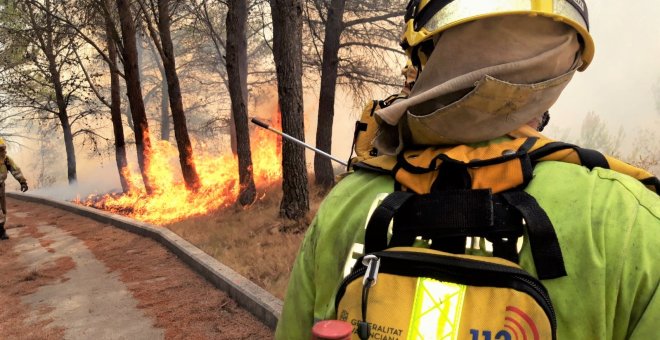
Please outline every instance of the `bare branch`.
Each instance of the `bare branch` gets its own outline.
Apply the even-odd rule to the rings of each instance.
[[[140,6],[142,10],[145,21],[146,22],[149,34],[152,39],[157,50],[161,58],[164,59],[166,58],[164,53],[162,47],[159,36],[152,23],[150,18],[147,16],[147,12],[146,7],[143,0],[136,0]],[[154,14],[156,21],[158,15]]]
[[[401,17],[405,15],[405,11],[398,11],[400,12],[395,12],[383,14],[383,15],[365,18],[356,19],[351,21],[344,22],[344,28],[349,27],[361,24],[367,23],[371,23],[392,18],[395,17]]]
[[[341,48],[345,48],[354,46],[365,47],[369,48],[382,50],[400,55],[405,55],[405,52],[400,49],[397,49],[382,45],[365,42],[358,41],[355,41],[351,42],[341,43],[340,46]]]
[[[87,81],[90,86],[91,89],[96,96],[103,104],[109,108],[111,106],[99,92],[90,77],[77,51],[78,50],[74,50],[75,55],[80,67],[84,74]]]

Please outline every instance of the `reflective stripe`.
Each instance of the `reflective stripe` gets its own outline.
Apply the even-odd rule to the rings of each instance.
[[[347,277],[351,272],[358,258],[364,255],[364,244],[358,242],[354,242],[351,251],[347,256],[344,266],[343,274],[343,278]],[[371,217],[376,209],[389,194],[390,193],[379,193],[374,200],[371,205],[366,218],[364,228],[366,230],[369,221]],[[392,231],[392,223],[391,221],[388,231],[388,242],[391,237]]]
[[[532,0],[531,3],[531,7],[533,11],[538,11],[546,13],[553,13],[554,9],[554,1],[550,0]]]
[[[460,285],[428,278],[419,278],[417,281],[414,304],[408,334],[408,340],[449,339],[457,339],[463,303],[466,289],[466,285]]]

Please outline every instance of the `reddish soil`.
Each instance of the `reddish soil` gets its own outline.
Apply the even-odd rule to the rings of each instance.
[[[21,296],[33,293],[41,286],[56,282],[59,277],[71,269],[68,265],[60,267],[57,263],[50,264],[45,271],[32,271],[21,265],[17,258],[17,254],[10,250],[14,241],[10,240],[0,241],[0,307],[0,336],[4,339],[63,339],[64,330],[56,327],[45,328],[49,324],[48,320],[35,323],[29,323],[25,321],[31,311],[21,303]],[[40,310],[39,314],[46,314],[48,310]]]
[[[166,339],[273,339],[273,332],[240,307],[225,294],[214,287],[155,241],[67,212],[51,207],[9,199],[7,208],[9,217],[7,229],[19,228],[21,233],[38,239],[45,248],[53,242],[37,232],[36,223],[42,221],[67,231],[73,236],[83,241],[90,251],[113,272],[117,272],[123,282],[138,302],[138,308],[155,321],[155,326],[164,329]],[[76,265],[70,258],[54,261],[48,271],[31,272],[21,265],[12,249],[17,239],[0,242],[0,323],[0,338],[19,339],[62,339],[64,330],[47,326],[49,322],[28,323],[29,307],[22,304],[20,297],[30,294],[40,287],[62,280],[64,274]],[[30,213],[28,218],[12,218],[12,210]]]

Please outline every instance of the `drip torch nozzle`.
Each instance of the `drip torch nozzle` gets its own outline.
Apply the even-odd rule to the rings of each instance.
[[[266,129],[279,135],[291,141],[309,149],[330,159],[336,162],[345,166],[349,166],[347,163],[323,151],[309,145],[283,132],[270,127],[269,125],[255,118],[251,118],[251,122],[260,127]]]

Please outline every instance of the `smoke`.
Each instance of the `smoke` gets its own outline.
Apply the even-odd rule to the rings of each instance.
[[[615,131],[621,125],[630,139],[636,135],[636,131],[651,124],[658,124],[659,113],[656,104],[660,94],[654,88],[660,79],[660,26],[648,24],[656,21],[660,16],[660,8],[654,0],[639,0],[634,3],[606,0],[588,2],[592,36],[596,45],[596,53],[593,62],[585,72],[576,74],[574,78],[551,111],[552,115],[551,125],[562,130],[570,129],[573,135],[579,133],[579,125],[590,111],[602,117]]]
[[[73,200],[78,198],[83,199],[91,195],[105,194],[112,192],[121,192],[119,177],[116,165],[112,162],[106,162],[100,163],[96,160],[81,159],[78,163],[77,172],[78,181],[70,185],[65,181],[59,181],[48,187],[29,191],[33,194],[59,200]],[[65,179],[67,174],[64,169],[58,177]],[[29,181],[34,176],[29,170],[26,175]],[[63,167],[67,166],[63,163]]]
[[[28,193],[60,200],[73,200],[77,198],[85,198],[90,195],[121,191],[118,172],[113,154],[91,155],[79,145],[76,145],[77,175],[77,182],[70,185],[67,180],[67,171],[66,156],[62,142],[52,137],[44,137],[37,141],[30,141],[21,147],[11,149],[9,156],[17,163],[28,182],[30,189]],[[8,178],[6,182],[8,191],[18,191],[20,187],[16,181]],[[127,148],[130,165],[136,164],[136,154],[134,148]]]
[[[78,199],[84,199],[90,196],[99,195],[114,192],[121,192],[121,188],[114,185],[97,185],[96,183],[88,182],[77,182],[71,185],[63,185],[61,184],[46,188],[42,188],[28,192],[29,193],[57,200],[61,200],[70,201]]]

